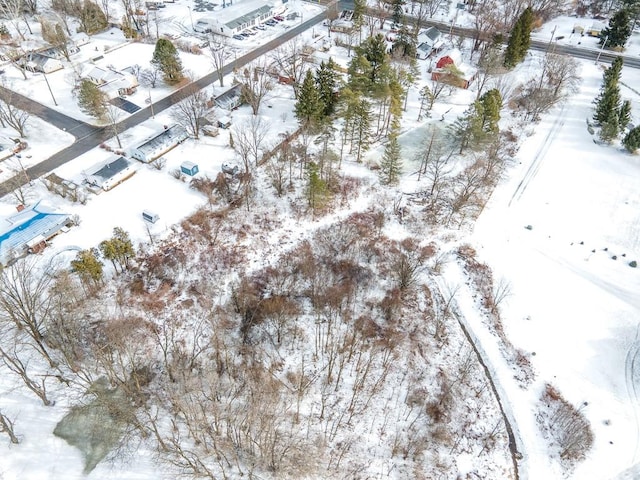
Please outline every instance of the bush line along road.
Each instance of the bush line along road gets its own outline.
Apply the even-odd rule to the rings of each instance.
[[[26,177],[21,174],[0,184],[0,196],[6,195],[18,186],[47,173],[96,147],[113,136],[113,129],[109,126],[97,127],[72,118],[15,92],[10,92],[14,105],[73,135],[76,139],[74,143],[26,170]],[[236,68],[241,67],[272,50],[306,30],[326,19],[326,10],[289,30],[276,38],[226,65],[223,70],[224,75],[228,75]],[[192,88],[195,84],[200,90],[219,80],[217,72],[213,72],[196,81],[180,88],[168,96],[153,103],[153,112],[159,113],[181,101],[186,88]],[[554,52],[573,56],[578,58],[594,60],[599,57],[602,62],[610,63],[618,54],[593,49],[559,45],[555,42]],[[116,128],[121,132],[138,125],[151,117],[151,106],[147,106],[119,123]],[[470,37],[475,35],[474,29],[458,27],[449,23],[426,20],[420,23],[424,26],[434,26],[444,31],[450,31],[452,35]],[[532,39],[530,47],[532,50],[547,51],[551,42]],[[625,67],[640,68],[640,59],[624,56]],[[338,2],[339,9],[348,9],[354,7],[351,1]],[[5,87],[0,87],[0,91],[4,91]]]

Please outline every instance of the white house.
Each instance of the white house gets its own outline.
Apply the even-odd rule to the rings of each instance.
[[[129,73],[109,68],[106,69],[93,65],[82,73],[81,77],[92,82],[100,88],[111,99],[119,96],[130,95],[134,93],[139,84],[137,78],[133,75]]]
[[[26,70],[33,72],[50,73],[58,70],[63,69],[63,64],[57,59],[46,56],[36,52],[32,52],[21,58],[20,62]]]
[[[442,46],[443,40],[441,32],[435,27],[430,27],[420,31],[418,35],[418,44],[425,44],[429,46],[432,50],[436,50]]]
[[[131,150],[131,156],[141,162],[148,163],[159,157],[181,143],[189,137],[187,132],[181,125],[172,125],[155,135],[149,138],[137,147]]]
[[[107,162],[94,169],[92,173],[88,174],[86,179],[87,183],[100,188],[105,191],[110,190],[135,174],[136,170],[130,161],[129,161],[123,157],[118,158]]]
[[[215,17],[206,17],[198,21],[193,29],[202,33],[206,33],[210,32],[230,37],[273,16],[274,12],[274,4],[262,0],[242,0],[235,3],[215,12]]]

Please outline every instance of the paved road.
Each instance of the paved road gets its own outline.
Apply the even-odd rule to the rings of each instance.
[[[94,148],[103,142],[113,137],[113,131],[110,126],[98,127],[79,121],[12,91],[4,91],[12,97],[13,103],[18,107],[72,134],[76,137],[75,143],[51,156],[47,159],[27,169],[28,178],[35,179],[47,173]],[[279,46],[304,31],[323,21],[327,15],[325,11],[285,31],[281,35],[227,64],[223,70],[224,75],[231,73],[234,68],[241,67]],[[185,86],[166,97],[153,103],[154,114],[158,114],[174,105],[183,99],[187,88],[191,88],[194,84],[200,89],[207,87],[218,80],[218,72],[213,72],[192,83]],[[151,118],[151,105],[128,117],[118,124],[117,131],[123,132]],[[20,183],[25,183],[23,175],[19,175],[0,184],[0,196],[6,195]]]
[[[1,86],[0,90],[13,96],[15,105],[74,135],[76,139],[75,143],[36,165],[27,169],[28,178],[33,179],[51,171],[94,148],[114,135],[110,127],[96,127],[74,119],[14,92],[8,92]],[[326,10],[286,31],[283,34],[228,64],[223,69],[224,75],[231,73],[234,68],[243,66],[274,49],[295,36],[321,22],[326,16]],[[553,46],[555,52],[569,55],[579,58],[594,60],[599,56],[599,60],[604,63],[609,63],[619,54],[586,48],[557,44]],[[422,26],[435,26],[443,32],[450,32],[454,35],[472,38],[476,35],[474,29],[453,26],[449,23],[425,20]],[[122,132],[139,124],[151,117],[151,107],[148,106],[125,119],[117,125],[118,131]],[[159,113],[176,104],[183,98],[185,89],[192,86],[190,84],[176,91],[171,95],[153,103],[154,113]],[[23,183],[24,175],[19,175],[0,184],[0,196],[4,196],[14,188],[18,182]],[[213,72],[193,83],[200,88],[205,88],[218,80],[217,72]],[[546,51],[549,47],[549,41],[531,40],[531,50]],[[640,58],[623,55],[625,66],[640,68]],[[353,8],[353,1],[348,0],[339,2],[340,9]]]

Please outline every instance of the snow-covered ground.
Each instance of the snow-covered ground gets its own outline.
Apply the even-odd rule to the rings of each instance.
[[[498,349],[464,297],[458,300],[476,336],[484,345],[521,431],[529,479],[560,478],[564,475],[548,457],[547,447],[535,425],[534,417],[542,383],[553,383],[572,404],[589,403],[584,410],[595,433],[594,449],[569,477],[575,479],[608,479],[640,462],[640,417],[635,385],[635,364],[639,343],[637,319],[640,313],[640,270],[627,266],[631,260],[640,261],[640,194],[637,187],[640,170],[638,160],[618,147],[596,145],[585,126],[601,81],[601,70],[590,62],[583,62],[581,90],[535,125],[525,126],[531,135],[522,145],[508,178],[497,188],[469,239],[478,249],[479,257],[493,268],[495,278],[505,278],[511,285],[511,294],[502,306],[505,328],[512,343],[530,353],[539,378],[525,391],[513,382]],[[166,155],[167,165],[160,171],[141,163],[136,174],[114,190],[90,197],[86,205],[74,204],[46,192],[43,187],[35,186],[32,195],[47,196],[46,202],[81,218],[81,225],[54,239],[44,258],[73,247],[90,248],[109,236],[116,225],[129,232],[136,243],[148,240],[148,233],[139,213],[146,207],[159,213],[161,220],[150,228],[153,235],[169,235],[173,226],[205,202],[203,197],[169,174],[185,159],[197,162],[203,175],[215,176],[223,162],[235,160],[225,130],[219,137],[186,142]],[[11,394],[0,398],[0,406],[16,414],[25,443],[18,446],[0,446],[0,479],[82,479],[80,453],[49,433],[65,411],[57,407],[53,416],[30,397]],[[295,128],[291,87],[279,86],[260,112],[271,121],[270,141],[274,142],[278,134]],[[145,451],[125,465],[100,464],[90,478],[164,478]],[[45,134],[34,137],[24,158],[23,167],[71,143],[71,137],[34,122],[34,127]],[[81,181],[83,171],[112,155],[97,148],[56,171],[65,178]],[[104,62],[121,67],[151,56],[152,45],[128,44],[111,53]],[[458,92],[446,102],[436,104],[433,117],[452,120],[470,103],[472,92]],[[165,113],[122,135],[125,146],[131,146],[172,119]],[[54,106],[40,76],[32,76],[23,92],[48,105]],[[413,117],[403,124],[402,146],[409,148],[425,133]],[[201,76],[212,68],[201,56],[183,56],[187,67]],[[556,38],[576,19],[567,19],[556,25],[552,21],[537,34],[546,39],[557,25]],[[79,118],[73,97],[56,95],[61,111]],[[631,86],[640,84],[640,71],[624,69],[622,82]],[[623,86],[622,97],[632,100],[636,120],[640,109],[640,96]],[[415,182],[407,161],[401,190],[411,191]],[[68,80],[64,71],[47,78],[62,91]],[[14,211],[14,202],[7,196],[0,205],[0,217]],[[251,114],[245,106],[232,114],[235,125]],[[147,92],[141,91],[131,99],[143,106]],[[157,88],[150,93],[154,98],[170,93]],[[375,149],[367,158],[372,162],[381,152]],[[177,14],[182,25],[188,16]],[[460,281],[454,271],[449,281]],[[416,91],[409,108],[415,109]],[[169,4],[167,11],[179,4]]]
[[[587,130],[586,120],[592,115],[592,103],[601,83],[601,71],[590,62],[583,64],[583,82],[577,95],[545,117],[523,144],[517,157],[518,163],[508,178],[496,191],[476,224],[472,238],[481,258],[493,268],[495,278],[504,278],[511,284],[511,293],[503,307],[503,319],[508,335],[517,347],[533,354],[532,361],[538,373],[538,380],[525,395],[516,389],[509,392],[516,418],[526,425],[536,406],[543,382],[553,383],[573,405],[589,402],[583,411],[590,421],[595,434],[594,449],[570,477],[577,479],[607,479],[640,461],[640,428],[636,384],[639,380],[636,363],[640,309],[640,270],[629,266],[629,261],[640,261],[640,195],[636,186],[640,171],[638,159],[617,146],[596,145]],[[547,451],[536,437],[528,436],[523,440],[529,455],[530,478],[559,478],[561,474],[547,459]],[[623,74],[623,82],[638,85],[640,72],[627,68]],[[640,108],[640,97],[623,89],[622,96],[633,101],[636,115]]]

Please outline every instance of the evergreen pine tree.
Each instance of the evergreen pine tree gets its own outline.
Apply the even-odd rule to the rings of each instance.
[[[529,48],[531,31],[533,27],[534,16],[531,7],[527,7],[516,21],[513,28],[505,51],[504,66],[508,68],[512,68],[524,59]]]
[[[354,0],[353,7],[353,14],[352,19],[353,23],[356,28],[360,28],[363,24],[367,6],[366,5],[366,0]]]
[[[393,0],[392,3],[392,12],[393,10],[392,18],[393,22],[397,25],[401,23],[404,11],[403,13],[403,7],[404,1],[402,0]]]
[[[81,81],[78,93],[78,103],[81,110],[85,113],[98,119],[103,119],[106,113],[107,98],[104,92],[99,87],[89,80],[85,79]]]
[[[321,62],[319,69],[316,72],[315,80],[318,91],[323,104],[323,116],[331,116],[335,111],[337,98],[335,93],[338,87],[338,75],[336,69],[336,65],[332,58],[329,58],[328,62]]]
[[[600,45],[610,48],[624,47],[632,32],[631,18],[627,9],[623,8],[616,12],[609,22],[609,25],[600,32]]]
[[[102,281],[103,273],[103,264],[99,261],[96,249],[93,249],[79,251],[75,259],[71,261],[72,271],[78,274],[82,282],[86,284],[92,283],[95,287]]]
[[[102,9],[94,2],[90,0],[85,0],[82,4],[82,8],[80,9],[79,16],[80,26],[79,31],[83,31],[89,35],[96,33],[105,29],[108,25],[108,21],[106,16]]]
[[[608,88],[605,84],[604,89],[596,100],[596,106],[595,113],[593,118],[598,124],[602,124],[610,120],[614,111],[617,115],[621,107],[620,91],[618,85],[608,86]]]
[[[627,150],[631,153],[635,153],[640,147],[640,126],[633,129],[626,135],[622,141],[622,143]]]
[[[161,38],[157,40],[151,63],[159,68],[163,73],[165,82],[169,84],[175,84],[179,82],[183,79],[183,67],[178,53],[172,42],[167,39]]]
[[[620,131],[625,131],[631,120],[631,102],[628,100],[624,100],[619,110],[618,115],[618,120]]]
[[[500,119],[500,111],[502,107],[502,98],[500,92],[496,89],[491,89],[481,96],[479,99],[482,105],[481,127],[482,131],[488,134],[494,134],[498,132],[498,123]]]
[[[402,170],[401,157],[401,149],[398,141],[399,129],[399,120],[395,116],[391,123],[391,128],[380,165],[379,177],[382,184],[387,185],[397,183]]]
[[[610,143],[618,137],[620,131],[619,124],[618,114],[618,110],[611,110],[608,117],[602,122],[599,134],[600,139],[605,142]]]
[[[603,84],[600,93],[595,101],[596,105],[593,118],[596,123],[601,125],[606,122],[611,123],[613,112],[615,112],[617,116],[621,109],[621,104],[619,84],[623,62],[621,57],[617,57],[609,68],[607,68],[603,74]]]
[[[623,57],[617,56],[612,62],[612,64],[607,68],[605,70],[603,74],[603,84],[606,85],[615,86],[619,83],[623,66]]]
[[[321,176],[319,166],[314,162],[309,162],[307,165],[307,197],[309,205],[314,211],[322,207],[329,194],[329,191],[327,183]]]
[[[371,133],[371,119],[370,104],[366,99],[362,98],[355,105],[353,120],[353,128],[352,148],[355,141],[356,159],[357,162],[361,162],[362,156],[370,147]]]
[[[416,56],[417,49],[417,45],[415,40],[405,25],[403,25],[397,35],[392,45],[392,52],[397,56],[414,59]]]
[[[298,96],[298,100],[295,106],[295,114],[302,127],[309,128],[318,124],[323,116],[324,110],[324,104],[317,88],[314,76],[311,70],[307,70],[306,75],[299,90]]]

